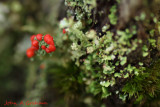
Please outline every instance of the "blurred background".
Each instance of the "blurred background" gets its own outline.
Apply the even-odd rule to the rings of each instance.
[[[0,0],[0,107],[3,107],[7,100],[8,101],[15,102],[19,104],[22,100],[24,104],[26,101],[33,102],[47,102],[49,105],[28,105],[34,107],[62,107],[66,106],[75,107],[79,107],[83,106],[86,107],[99,106],[101,105],[101,101],[89,94],[85,94],[84,84],[82,81],[82,76],[80,71],[71,60],[67,51],[68,45],[63,46],[62,39],[66,39],[62,34],[62,29],[58,30],[58,25],[59,21],[64,17],[66,12],[63,0]],[[37,56],[33,59],[29,59],[26,55],[26,51],[31,45],[30,36],[37,33],[48,34],[56,38],[57,51],[51,56]],[[29,107],[25,105],[9,105],[9,107]]]
[[[45,34],[51,34],[54,38],[54,36],[58,36],[55,32],[54,28],[58,27],[57,26],[57,22],[59,5],[60,5],[62,1],[58,0],[4,0],[0,0],[0,107],[3,107],[6,100],[15,102],[26,101],[44,101],[48,102],[52,106],[54,102],[58,98],[54,99],[52,95],[53,87],[52,89],[53,81],[45,79],[49,74],[49,70],[56,67],[51,67],[57,62],[51,59],[54,58],[54,54],[52,57],[38,57],[33,60],[28,59],[26,56],[26,49],[31,46],[30,37],[31,35],[40,33]],[[38,106],[38,107],[43,105],[35,105],[34,107]],[[60,104],[64,104],[60,102]]]

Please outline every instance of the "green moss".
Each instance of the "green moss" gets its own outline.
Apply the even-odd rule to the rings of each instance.
[[[160,89],[159,86],[160,88],[160,81],[159,79],[160,75],[159,70],[160,72],[160,65],[159,67],[160,61],[160,60],[159,60],[154,63],[153,63],[151,67],[146,69],[146,72],[137,76],[134,77],[129,81],[127,83],[123,88],[122,90],[124,93],[128,93],[130,98],[133,96],[137,98],[137,101],[141,101],[143,98],[147,98],[148,96],[152,97],[156,95],[156,93],[158,93]]]

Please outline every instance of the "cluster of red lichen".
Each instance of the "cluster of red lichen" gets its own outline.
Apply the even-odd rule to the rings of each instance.
[[[44,36],[42,34],[38,34],[36,35],[32,35],[30,39],[31,41],[31,47],[27,49],[27,50],[26,54],[28,58],[32,58],[35,54],[36,51],[41,50],[45,50],[46,53],[50,53],[55,51],[56,50],[56,46],[55,48],[53,37],[51,35],[47,34]]]

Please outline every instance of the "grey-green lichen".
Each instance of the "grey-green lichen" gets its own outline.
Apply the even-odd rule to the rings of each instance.
[[[103,32],[103,36],[100,32],[100,34],[93,29],[89,29],[83,26],[92,23],[91,15],[92,11],[96,6],[96,0],[65,0],[65,4],[70,7],[75,8],[75,12],[74,16],[70,13],[68,13],[72,15],[67,18],[62,19],[60,23],[60,28],[66,28],[68,32],[67,33],[69,40],[73,43],[68,47],[72,56],[71,57],[72,60],[76,62],[74,63],[81,68],[85,79],[83,79],[87,86],[86,88],[87,92],[93,93],[95,95],[102,93],[102,98],[106,98],[113,94],[108,90],[118,84],[118,79],[126,80],[132,77],[136,77],[143,76],[144,72],[146,68],[143,61],[137,61],[136,64],[129,60],[129,56],[133,53],[138,49],[141,49],[141,54],[139,54],[139,58],[143,59],[149,56],[149,46],[152,46],[154,48],[158,47],[160,51],[159,44],[159,38],[156,46],[156,41],[154,37],[154,30],[150,30],[148,41],[149,45],[143,43],[141,38],[135,38],[138,34],[138,26],[135,24],[128,28],[121,30],[111,31],[111,25],[116,25],[118,20],[117,13],[117,5],[113,5],[110,9],[110,13],[108,17],[110,21],[110,24],[106,23],[101,29],[101,32]],[[125,88],[122,90],[118,89],[114,92],[120,97],[124,102],[129,92],[129,97],[134,96],[129,91],[127,92]],[[136,21],[142,21],[146,19],[146,15],[144,11],[138,16],[135,17]],[[156,19],[153,19],[154,22],[157,22]],[[85,19],[85,15],[88,17]],[[87,22],[91,20],[90,23]],[[76,7],[82,8],[80,9]]]

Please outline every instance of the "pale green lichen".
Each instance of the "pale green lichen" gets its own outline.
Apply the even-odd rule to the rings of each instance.
[[[117,5],[113,5],[110,9],[110,13],[108,17],[110,21],[110,24],[106,24],[101,28],[102,32],[96,32],[96,30],[87,28],[83,25],[88,25],[92,23],[91,15],[91,11],[96,7],[96,0],[84,0],[77,2],[73,0],[66,0],[65,4],[76,9],[75,10],[75,16],[63,19],[60,23],[60,28],[67,28],[67,34],[69,35],[69,39],[72,43],[71,48],[68,49],[72,55],[71,57],[73,61],[76,61],[76,63],[83,71],[84,75],[87,75],[84,81],[87,85],[86,88],[87,92],[91,92],[95,95],[102,93],[102,98],[106,98],[111,95],[108,89],[110,87],[114,87],[115,84],[117,84],[117,79],[126,79],[130,78],[134,76],[142,75],[146,69],[144,65],[143,61],[138,61],[136,65],[131,63],[128,57],[130,55],[138,49],[136,48],[141,48],[138,46],[142,46],[142,54],[138,56],[141,58],[149,56],[149,46],[144,44],[140,38],[136,38],[138,30],[138,25],[133,25],[128,28],[121,30],[111,31],[111,25],[116,25],[118,20],[117,15]],[[156,41],[154,37],[154,31],[150,31],[150,36],[148,40],[149,44],[154,47],[158,47],[160,51],[160,46],[157,46],[160,44],[159,39],[156,46]],[[146,19],[146,13],[142,12],[139,16],[136,17],[138,21],[142,21]],[[120,99],[125,100],[127,96],[126,94],[121,94],[122,90],[116,90],[117,94],[118,94]],[[79,6],[83,9],[76,8],[76,6]],[[85,14],[88,18],[83,18]],[[117,1],[120,2],[120,0]]]
[[[90,31],[86,33],[86,37],[89,39],[94,39],[96,36],[96,32],[94,30],[90,30]]]
[[[111,7],[110,11],[110,15],[108,16],[110,20],[110,22],[112,25],[116,25],[117,23],[118,18],[117,17],[116,15],[117,11],[117,6],[115,5]]]

